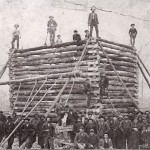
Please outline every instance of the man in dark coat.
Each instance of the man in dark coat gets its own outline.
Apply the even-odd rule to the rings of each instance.
[[[3,122],[1,120],[0,123],[0,142],[1,142],[5,134],[5,127]]]
[[[135,40],[137,33],[137,31],[135,27],[135,24],[131,24],[131,27],[129,31],[130,41],[131,46],[135,47],[134,46],[135,44]]]
[[[88,134],[90,134],[90,129],[93,129],[95,134],[97,134],[97,128],[93,121],[93,119],[89,119],[88,122],[88,123],[85,128],[85,132]]]
[[[54,143],[55,129],[54,125],[51,123],[51,118],[48,117],[46,123],[45,122],[43,126],[43,130],[44,134],[43,132],[44,140],[44,148],[47,149],[54,149]]]
[[[50,19],[47,24],[47,32],[49,32],[50,36],[50,43],[51,45],[55,44],[55,33],[57,29],[57,25],[56,21],[55,21],[53,16],[48,17],[50,18]]]
[[[94,26],[96,31],[96,36],[98,39],[99,35],[98,25],[99,23],[98,18],[96,13],[95,12],[96,8],[94,5],[92,8],[91,6],[91,11],[92,11],[89,15],[88,22],[88,26],[90,26],[90,36],[92,36],[93,28]]]
[[[86,79],[84,83],[84,94],[86,95],[87,107],[89,108],[90,107],[91,95],[91,87],[89,79]]]
[[[33,136],[33,144],[36,140],[36,133],[39,132],[35,129],[37,129],[37,126],[40,120],[39,121],[39,117],[38,114],[34,114],[34,118],[29,122],[34,126],[35,132],[35,134]]]
[[[11,117],[12,116],[8,116],[7,120],[5,124],[5,133],[6,137],[8,137],[14,129],[15,127],[13,120]],[[14,134],[9,138],[8,143],[8,145],[7,149],[12,149],[12,147],[14,140]]]
[[[74,30],[73,39],[73,40],[76,44],[78,46],[82,45],[81,40],[81,38],[80,33],[79,35],[77,30]]]
[[[124,118],[125,119],[121,121],[120,126],[121,129],[123,133],[123,148],[126,149],[126,141],[127,143],[127,149],[129,146],[129,140],[132,128],[132,124],[131,120],[129,120],[127,115],[125,115]]]
[[[3,113],[3,111],[0,111],[0,122],[1,120],[4,124],[6,121],[6,117]]]
[[[100,92],[100,96],[103,97],[103,96],[108,94],[107,92],[106,94],[107,87],[108,89],[109,82],[107,77],[105,73],[102,73],[101,76],[100,83],[99,81]]]
[[[25,118],[24,121],[25,122],[21,125],[20,129],[21,137],[21,141],[20,146],[25,142],[24,148],[30,149],[31,147],[32,149],[33,140],[34,142],[34,137],[33,136],[35,135],[35,131],[34,126],[30,123],[30,119],[29,118]]]
[[[85,125],[83,124],[81,118],[79,118],[78,117],[77,122],[75,125],[74,123],[73,130],[75,134],[79,133],[80,127]]]
[[[40,145],[43,150],[44,148],[44,141],[43,130],[43,126],[45,122],[45,118],[46,117],[42,116],[41,115],[40,120],[37,125],[36,132],[37,130],[38,141],[38,145]]]
[[[80,132],[78,133],[77,134],[74,141],[75,147],[75,148],[79,149],[83,149],[87,148],[88,144],[89,138],[88,134],[84,132],[84,128],[82,125],[80,128]]]
[[[90,129],[89,137],[88,148],[91,149],[98,149],[99,147],[99,137],[95,134],[93,133],[95,132],[94,129]]]

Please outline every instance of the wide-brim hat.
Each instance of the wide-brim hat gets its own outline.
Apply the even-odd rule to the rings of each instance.
[[[3,113],[3,111],[0,111],[0,113]]]
[[[49,18],[55,18],[53,16],[49,16]]]
[[[57,35],[57,37],[60,37],[62,35]]]
[[[132,25],[131,23],[131,26],[135,26],[134,22]]]
[[[90,31],[86,30],[85,29],[85,33]]]
[[[74,33],[79,31],[75,30],[74,29]]]
[[[97,8],[94,6],[93,7],[92,5],[91,10],[95,9],[94,10]]]
[[[19,25],[17,24],[15,24],[14,27],[19,27]]]

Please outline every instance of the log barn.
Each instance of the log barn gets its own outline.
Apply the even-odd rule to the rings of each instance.
[[[9,64],[9,76],[10,80],[9,83],[3,83],[5,84],[9,84],[10,88],[10,97],[11,109],[19,115],[27,104],[29,100],[34,99],[24,112],[28,113],[42,97],[51,86],[55,83],[52,89],[48,91],[46,95],[39,105],[34,109],[33,114],[37,112],[40,113],[44,113],[51,106],[53,102],[56,98],[59,92],[68,78],[69,77],[71,78],[67,86],[63,92],[60,99],[61,102],[66,102],[76,108],[86,108],[86,96],[84,93],[83,84],[86,78],[90,79],[91,88],[91,106],[97,103],[100,97],[99,93],[100,89],[99,87],[100,75],[101,71],[105,71],[107,76],[109,80],[108,92],[108,96],[104,96],[100,101],[104,112],[111,112],[114,108],[120,112],[125,113],[134,111],[135,107],[135,103],[134,102],[138,100],[138,71],[136,51],[130,46],[102,39],[98,39],[100,40],[90,42],[88,43],[84,57],[81,61],[77,69],[82,75],[76,75],[74,68],[80,57],[85,46],[86,41],[81,41],[84,43],[78,47],[74,42],[65,43],[57,45],[51,46],[45,46],[37,47],[26,49],[20,49],[15,52]],[[109,62],[108,60],[105,54],[109,57]],[[98,43],[98,41],[101,45],[101,48]],[[116,70],[113,69],[112,64]],[[121,84],[124,83],[125,87]],[[116,75],[116,71],[119,77]]]

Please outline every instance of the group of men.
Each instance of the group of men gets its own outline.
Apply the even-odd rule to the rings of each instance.
[[[72,131],[68,131],[68,135],[71,141],[76,149],[99,149],[97,148],[106,149],[113,149],[111,148],[120,149],[138,149],[140,144],[141,145],[146,147],[150,147],[150,112],[146,111],[145,113],[139,112],[134,112],[124,116],[118,115],[111,115],[107,116],[101,113],[96,112],[92,112],[92,110],[87,111],[83,110],[76,111],[71,107],[67,105],[65,107],[60,105],[56,105],[55,112],[58,115],[54,118],[50,117],[45,118],[45,117],[41,115],[35,114],[33,118],[24,118],[23,122],[13,135],[9,138],[8,142],[7,149],[12,149],[13,142],[15,137],[18,138],[19,144],[20,147],[30,149],[38,138],[38,144],[41,148],[50,149],[54,149],[54,141],[57,137],[55,132],[55,128],[56,124],[60,126],[65,126],[72,125],[73,127]],[[0,142],[7,138],[14,129],[17,124],[18,124],[17,117],[10,117],[12,116],[5,117],[2,111],[0,111]]]
[[[85,39],[92,37],[93,28],[95,28],[96,33],[96,37],[99,38],[99,34],[98,23],[99,25],[98,16],[96,12],[95,14],[96,7],[95,6],[91,7],[91,9],[92,12],[89,14],[88,21],[88,25],[90,28],[90,32],[87,30],[85,30]],[[61,35],[57,35],[57,39],[55,42],[55,35],[57,30],[57,26],[58,26],[56,21],[55,21],[53,16],[49,16],[49,20],[47,24],[47,37],[49,32],[50,42],[51,45],[58,44],[62,44],[62,42]],[[12,43],[12,48],[14,48],[15,42],[16,40],[17,42],[17,49],[19,49],[19,38],[21,38],[20,32],[19,30],[19,26],[20,25],[16,24],[14,25],[15,29],[12,34],[12,40],[11,45]],[[135,39],[137,34],[137,30],[135,28],[135,24],[131,24],[131,27],[129,31],[130,41],[131,46],[133,46],[134,48],[135,43]],[[81,45],[81,37],[77,30],[74,30],[73,41],[77,43],[77,46]],[[46,45],[47,38],[46,36],[46,40],[45,43]]]

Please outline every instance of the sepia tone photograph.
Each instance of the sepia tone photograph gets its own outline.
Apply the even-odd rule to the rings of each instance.
[[[17,150],[25,149],[74,150],[78,149],[113,150],[150,150],[150,65],[149,61],[150,57],[150,0],[1,0],[0,3],[0,149],[12,149]]]

